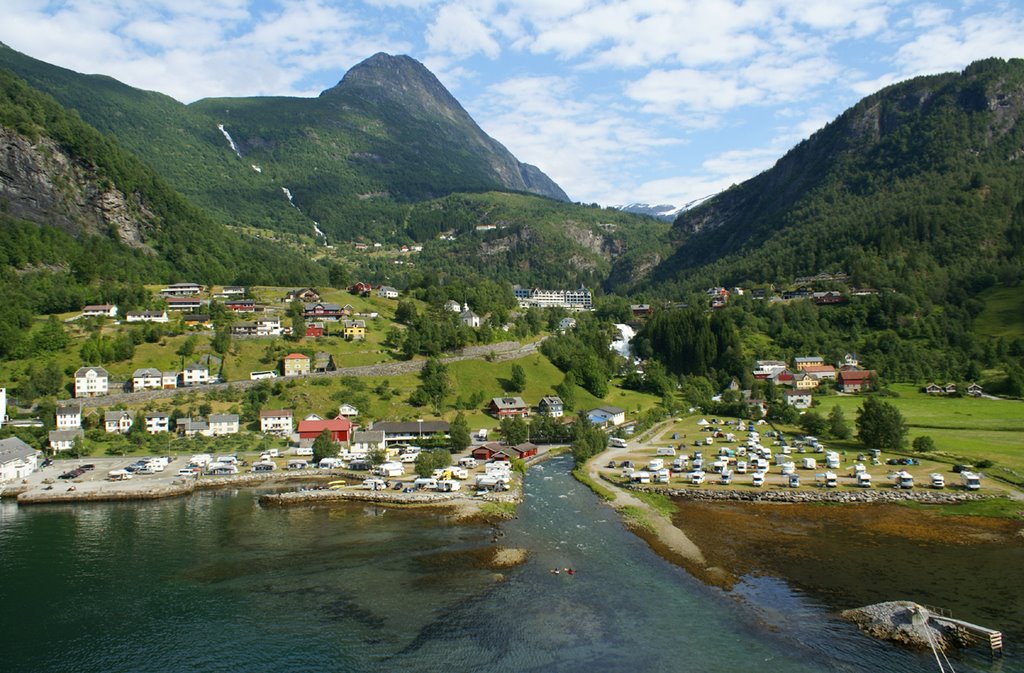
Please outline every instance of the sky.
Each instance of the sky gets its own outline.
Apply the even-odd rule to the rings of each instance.
[[[638,202],[682,206],[722,190],[768,168],[788,150],[865,96],[889,84],[918,75],[960,70],[983,57],[1024,57],[1024,4],[1014,1],[915,2],[891,0],[348,0],[3,0],[0,41],[35,58],[86,73],[104,73],[138,88],[160,91],[186,103],[206,97],[268,95],[314,96],[337,83],[349,68],[376,53],[406,54],[423,62],[459,100],[480,126],[521,160],[538,166],[578,202],[610,205]]]

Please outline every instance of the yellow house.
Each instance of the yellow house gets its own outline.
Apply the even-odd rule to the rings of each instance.
[[[343,335],[346,340],[361,340],[365,339],[366,333],[365,320],[345,320],[343,323]]]
[[[291,376],[308,375],[310,372],[310,357],[303,354],[297,353],[293,353],[286,356],[283,361],[283,373],[286,377]]]
[[[807,390],[816,389],[819,385],[819,381],[805,372],[800,372],[794,378],[796,390]]]

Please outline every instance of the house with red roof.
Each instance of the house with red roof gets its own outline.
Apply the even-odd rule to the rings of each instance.
[[[306,419],[299,422],[297,431],[301,440],[314,440],[325,430],[330,431],[332,440],[339,443],[349,441],[352,432],[353,426],[352,422],[342,416],[336,418],[327,420],[319,419]]]
[[[855,393],[870,390],[877,375],[874,370],[841,370],[837,376],[837,386],[839,390],[845,393]]]
[[[283,375],[287,377],[292,376],[309,375],[311,360],[309,356],[299,353],[292,353],[284,357],[283,362]]]

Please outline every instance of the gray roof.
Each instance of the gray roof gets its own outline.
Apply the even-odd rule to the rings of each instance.
[[[357,431],[353,432],[352,439],[352,443],[361,443],[378,444],[384,441],[385,435],[384,430],[367,430],[363,431]]]
[[[236,414],[211,414],[208,418],[210,423],[230,423],[239,421],[239,416]]]
[[[184,418],[179,418],[176,422],[176,428],[183,428],[189,431],[198,431],[207,430],[209,426],[206,421],[200,419]]]
[[[161,370],[154,368],[140,368],[135,370],[133,374],[133,378],[139,378],[143,377],[152,376],[161,377]]]
[[[76,369],[75,378],[83,377],[91,370],[97,374],[104,377],[108,377],[108,373],[104,368],[96,366],[97,367],[82,367],[77,370]]]
[[[597,412],[604,412],[612,415],[623,414],[625,413],[625,410],[614,406],[608,405],[603,406],[592,409],[590,413]]]
[[[403,422],[378,422],[373,425],[372,430],[382,431],[386,433],[397,434],[417,433],[421,431],[425,434],[431,434],[437,432],[448,432],[450,428],[449,423],[445,421],[432,420],[419,423],[415,421]]]
[[[545,396],[540,399],[539,406],[563,406],[563,401],[557,396]]]
[[[153,419],[162,418],[166,419],[170,417],[168,414],[160,412],[156,412],[152,413],[147,413],[145,416],[146,419]]]
[[[497,397],[492,399],[492,403],[499,409],[512,409],[523,408],[527,406],[521,397]]]
[[[84,437],[84,432],[80,429],[72,429],[70,430],[53,430],[48,433],[48,437],[51,442],[56,441],[62,441],[73,440],[76,436],[80,437]]]
[[[67,402],[56,405],[56,415],[78,414],[82,414],[82,404],[79,402]]]
[[[132,417],[130,413],[124,410],[116,410],[114,411],[109,411],[105,412],[104,417],[105,422],[116,421],[120,419],[125,416]]]
[[[0,464],[5,464],[21,460],[36,454],[37,450],[33,448],[22,440],[16,437],[12,437],[0,440]]]
[[[201,370],[208,371],[208,367],[197,363],[193,363],[185,367],[184,370],[193,371]]]
[[[796,362],[812,362],[823,361],[823,358],[819,356],[808,356],[804,357],[797,357],[793,360]]]

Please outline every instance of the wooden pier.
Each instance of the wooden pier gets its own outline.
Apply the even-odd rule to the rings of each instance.
[[[1002,656],[1003,645],[1001,632],[953,618],[950,611],[928,606],[928,619],[939,624],[953,628],[959,632],[979,639],[988,641],[993,656]]]

